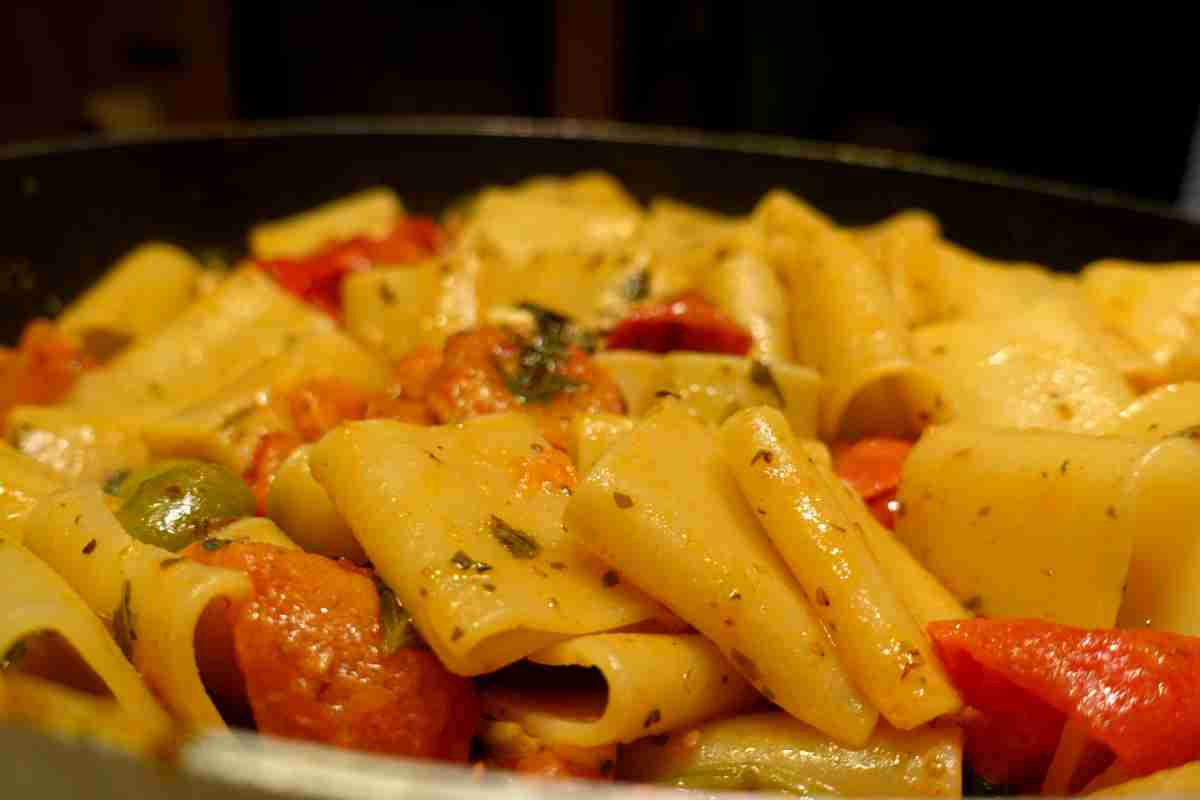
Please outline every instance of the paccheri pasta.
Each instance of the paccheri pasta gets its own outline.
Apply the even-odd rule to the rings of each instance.
[[[190,735],[234,726],[376,753],[463,762],[526,773],[813,794],[958,796],[967,793],[1200,791],[1200,358],[1200,265],[1098,262],[1072,278],[1031,264],[998,264],[945,241],[933,216],[911,210],[862,229],[844,228],[786,191],[773,190],[745,217],[722,216],[664,198],[643,206],[607,175],[592,173],[485,189],[438,221],[408,214],[395,192],[379,187],[249,231],[249,258],[226,273],[213,273],[176,245],[141,244],[56,319],[31,322],[17,347],[0,351],[0,717],[158,757]]]

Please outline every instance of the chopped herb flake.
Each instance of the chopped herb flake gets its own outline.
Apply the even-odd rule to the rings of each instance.
[[[645,719],[643,727],[645,728],[649,728],[661,722],[662,718],[661,709],[656,708],[651,710]]]
[[[397,295],[393,288],[385,282],[379,285],[378,293],[381,301],[386,305],[394,305],[398,298]]]
[[[607,570],[602,577],[603,586],[610,588],[620,584],[620,579],[619,574],[614,570]]]
[[[453,642],[457,641],[463,637],[464,633],[461,627],[455,627],[453,629],[449,640]]]
[[[766,389],[772,393],[779,407],[786,408],[786,402],[782,392],[769,365],[759,360],[754,360],[751,364],[749,376],[752,383]]]
[[[0,658],[0,671],[18,667],[23,659],[27,652],[27,644],[26,639],[22,638],[14,642]]]
[[[119,470],[111,474],[105,481],[103,485],[103,491],[107,494],[115,496],[119,494],[122,485],[131,473],[129,469]]]
[[[614,492],[613,494],[614,500],[618,508],[627,509],[633,507],[634,503],[632,499],[629,495],[619,492]]]
[[[642,269],[627,276],[622,287],[622,293],[627,300],[634,302],[642,300],[649,296],[650,290],[650,275],[647,269]]]
[[[423,648],[425,644],[414,624],[411,616],[399,602],[391,588],[376,576],[375,584],[379,601],[381,631],[383,636],[382,648],[385,655],[391,655],[403,648]]]
[[[664,390],[658,390],[654,392],[654,398],[661,398],[670,397],[676,399],[681,399],[681,396],[674,391],[662,389]]]
[[[523,559],[531,559],[537,556],[541,550],[540,546],[534,538],[528,534],[513,527],[497,516],[491,514],[489,530],[492,536],[512,554],[514,558]]]
[[[124,580],[121,598],[113,614],[112,623],[112,632],[115,640],[127,659],[132,660],[133,647],[137,637],[131,605],[131,584],[129,580]]]
[[[203,549],[209,552],[215,552],[233,543],[233,540],[213,537],[204,540],[202,544]]]
[[[482,574],[491,570],[492,566],[484,562],[477,561],[461,550],[454,552],[450,559],[453,564],[462,570],[473,570],[478,573]]]
[[[752,458],[750,464],[753,465],[761,460],[766,464],[771,464],[775,455],[769,451],[764,449],[759,449]]]
[[[97,540],[93,538],[88,541],[84,546],[81,551],[83,555],[90,555],[96,549],[97,545]]]

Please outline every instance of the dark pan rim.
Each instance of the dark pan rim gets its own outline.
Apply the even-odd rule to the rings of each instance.
[[[294,137],[408,134],[515,139],[580,141],[639,144],[741,153],[834,163],[879,170],[890,170],[1071,200],[1098,207],[1119,209],[1195,226],[1198,220],[1170,206],[1119,192],[1017,174],[921,155],[858,145],[820,142],[756,133],[713,133],[686,128],[603,121],[492,116],[452,116],[416,115],[392,117],[305,118],[281,122],[198,124],[177,127],[168,132],[86,136],[41,140],[0,147],[0,162],[13,162],[65,153],[92,152],[178,142],[263,140]]]

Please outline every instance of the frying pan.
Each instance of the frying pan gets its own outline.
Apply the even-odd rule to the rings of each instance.
[[[159,137],[26,145],[0,151],[0,342],[12,342],[27,318],[54,313],[133,245],[156,238],[231,260],[243,252],[245,232],[254,221],[286,215],[371,185],[394,186],[412,211],[434,214],[482,185],[515,182],[530,175],[600,169],[612,173],[642,200],[662,193],[729,213],[745,213],[770,187],[787,187],[845,224],[866,224],[901,209],[919,207],[937,214],[949,239],[994,258],[1031,261],[1069,272],[1096,258],[1119,257],[1148,261],[1200,260],[1200,227],[1162,208],[1115,196],[881,151],[758,136],[701,134],[687,131],[564,121],[422,118],[367,122],[310,122],[278,127],[220,128]],[[563,783],[540,789],[492,775],[479,783],[461,771],[249,737],[209,737],[184,748],[181,773],[168,774],[81,743],[67,743],[0,725],[0,797],[186,797],[202,799],[429,797],[614,797],[613,791],[582,790]]]
[[[726,212],[745,213],[769,187],[787,187],[844,224],[866,224],[903,208],[922,207],[938,215],[948,238],[994,258],[1031,261],[1068,271],[1100,257],[1121,257],[1149,261],[1200,259],[1200,227],[1163,209],[1101,192],[1086,191],[888,152],[749,135],[718,135],[611,124],[527,120],[418,118],[377,122],[310,122],[279,127],[219,128],[163,137],[83,140],[0,150],[0,309],[0,343],[13,340],[28,317],[51,313],[95,280],[118,256],[140,241],[158,238],[229,258],[242,251],[246,229],[255,221],[283,216],[369,185],[392,185],[414,212],[435,213],[482,185],[514,182],[531,175],[594,168],[611,172],[642,200],[661,193]]]

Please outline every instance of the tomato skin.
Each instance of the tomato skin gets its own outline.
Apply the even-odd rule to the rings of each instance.
[[[417,261],[435,254],[445,241],[445,231],[429,217],[408,217],[399,221],[390,233],[382,239],[360,237],[330,244],[320,251],[301,259],[277,259],[258,262],[258,267],[271,275],[284,289],[336,318],[341,314],[341,284],[346,275],[378,265],[399,265]]]
[[[250,576],[255,590],[252,600],[229,606],[227,618],[254,721],[262,732],[372,752],[464,762],[479,719],[479,702],[470,680],[450,674],[430,651],[406,647],[389,654],[384,652],[378,593],[369,571],[346,562],[258,543],[232,543],[211,551],[200,542],[184,551],[185,555],[211,565],[242,570]]]
[[[746,356],[753,343],[751,335],[734,320],[697,292],[690,291],[665,300],[641,305],[628,317],[617,325],[608,338],[607,345],[610,349],[629,349],[660,353],[680,350]]]
[[[930,623],[927,630],[948,673],[969,704],[987,712],[1048,720],[1053,713],[1083,722],[1091,737],[1111,749],[1123,765],[1139,776],[1200,758],[1200,638],[1147,630],[1088,630],[1036,620],[1002,620],[976,619]]]
[[[441,363],[429,376],[425,385],[427,403],[440,423],[459,422],[476,416],[507,411],[519,411],[531,414],[537,422],[539,429],[551,444],[560,449],[566,449],[569,421],[574,414],[599,412],[624,413],[624,401],[619,388],[609,375],[580,347],[571,346],[560,368],[562,376],[572,382],[571,389],[561,391],[545,402],[522,402],[510,389],[503,370],[517,361],[522,349],[522,339],[512,332],[499,327],[485,327],[453,335],[447,342]]]
[[[95,365],[76,342],[58,330],[54,323],[44,319],[36,319],[27,324],[16,349],[0,348],[0,424],[4,421],[12,407],[25,404],[47,404],[56,402],[66,397],[81,374]]]
[[[909,440],[886,437],[872,437],[851,443],[843,442],[836,443],[832,446],[835,473],[853,487],[861,496],[875,517],[888,529],[894,530],[896,513],[890,503],[895,499],[904,464],[913,446]]]
[[[258,441],[250,464],[243,475],[243,479],[249,484],[255,497],[257,513],[261,516],[266,515],[269,492],[277,471],[287,457],[304,443],[300,437],[288,431],[279,431],[265,434]]]

